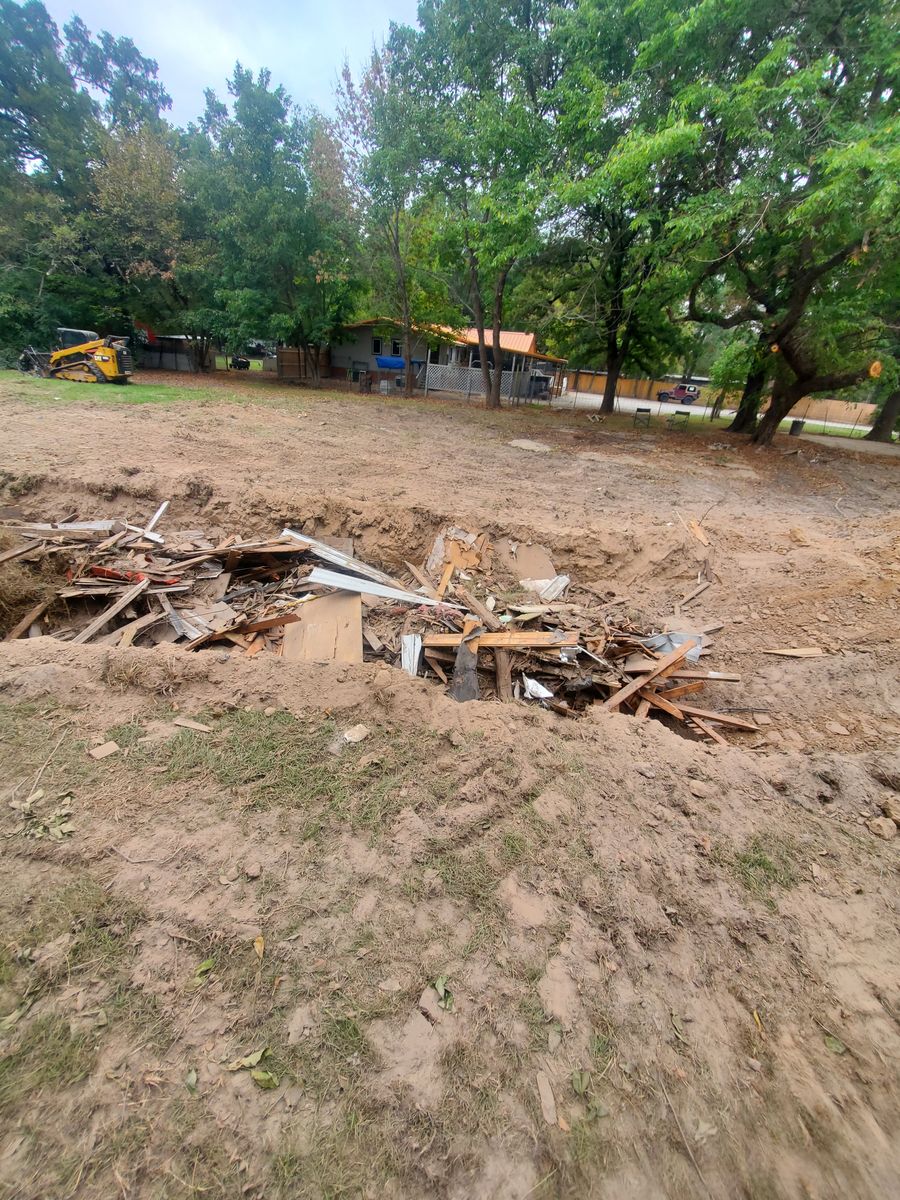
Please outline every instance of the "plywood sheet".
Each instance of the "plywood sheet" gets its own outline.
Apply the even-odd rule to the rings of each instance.
[[[513,542],[504,537],[495,544],[495,551],[498,559],[507,570],[520,579],[551,579],[556,578],[557,572],[549,553],[545,547],[537,543]]]
[[[362,603],[359,594],[342,592],[316,598],[300,606],[296,613],[299,619],[285,627],[282,657],[289,662],[329,662],[362,663]]]

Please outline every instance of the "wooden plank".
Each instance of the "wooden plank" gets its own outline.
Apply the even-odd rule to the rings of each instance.
[[[370,648],[374,653],[379,654],[384,651],[384,644],[372,628],[364,623],[362,630],[364,639]]]
[[[644,687],[653,680],[669,673],[685,656],[695,645],[694,641],[689,639],[668,654],[659,659],[649,673],[637,677],[618,691],[614,693],[604,702],[603,707],[608,711],[613,711],[625,700],[638,693]]]
[[[494,632],[501,632],[504,628],[503,622],[478,599],[459,583],[454,585],[454,592],[464,604],[470,613],[477,617],[487,630]]]
[[[177,612],[164,594],[158,594],[159,601],[176,633],[189,639],[192,645],[209,639],[214,636],[216,631],[199,629],[186,620],[181,614]]]
[[[154,530],[159,521],[165,513],[171,502],[167,500],[162,503],[154,514],[144,527],[145,535]]]
[[[23,616],[9,631],[4,637],[3,641],[12,641],[20,639],[29,629],[33,622],[37,621],[49,607],[56,596],[52,595],[38,603]]]
[[[685,695],[704,689],[706,685],[704,680],[699,680],[686,683],[671,688],[667,688],[664,693],[665,697],[670,700]],[[674,675],[669,677],[674,679]]]
[[[681,709],[652,689],[643,688],[637,693],[642,700],[646,700],[654,707],[659,709],[680,720],[684,720],[684,715]]]
[[[789,657],[806,658],[818,657],[823,656],[825,652],[819,647],[804,647],[800,648],[788,648],[766,649],[761,652],[765,654],[770,655]]]
[[[4,563],[28,553],[37,551],[42,543],[31,542],[24,545],[4,551],[0,555],[0,564]]]
[[[495,671],[498,699],[503,703],[513,702],[513,694],[511,674],[511,667],[509,651],[498,648],[494,650],[495,662]]]
[[[166,614],[162,611],[156,611],[144,615],[133,620],[127,624],[97,639],[97,645],[110,645],[122,648],[131,645],[138,633],[166,619]]]
[[[702,680],[710,682],[741,682],[741,676],[735,673],[719,672],[696,669],[678,668],[670,673],[667,677],[672,680]],[[624,671],[629,674],[645,674],[653,664],[648,662],[642,666],[625,666]]]
[[[687,704],[681,704],[682,710],[686,715],[699,718],[706,722],[714,722],[731,727],[752,732],[760,732],[760,727],[754,723],[726,714],[700,708]]]
[[[287,662],[338,662],[358,664],[363,662],[362,638],[362,602],[359,594],[339,593],[319,597],[304,604],[297,612],[298,620],[285,628],[282,656]]]
[[[97,633],[114,617],[126,607],[143,592],[147,589],[150,581],[145,578],[129,589],[72,639],[72,644],[84,644]]]
[[[297,622],[300,618],[298,612],[293,611],[277,614],[236,626],[236,631],[246,634],[253,634],[266,631],[274,628]]]
[[[420,585],[424,588],[427,595],[434,599],[440,599],[436,590],[423,571],[407,560],[404,560],[404,564]]]
[[[425,652],[424,660],[444,684],[447,685],[449,681],[447,676],[438,661],[431,655]]]
[[[449,607],[458,609],[462,606],[444,601],[439,601],[395,587],[315,567],[303,582],[317,584],[360,594],[395,600],[416,605],[436,606],[443,603]]]
[[[445,563],[441,578],[436,590],[437,596],[442,599],[450,582],[455,569],[455,565],[453,561],[449,561]]]
[[[524,649],[553,649],[559,647],[573,647],[579,645],[579,634],[560,631],[504,631],[499,633],[489,632],[480,634],[477,640],[479,648]],[[464,635],[457,633],[425,635],[423,645],[427,648],[458,647]]]
[[[90,534],[101,533],[109,534],[116,528],[121,529],[125,523],[121,521],[105,520],[84,522],[65,522],[53,523],[21,522],[17,524],[6,525],[2,527],[22,532],[31,531],[38,533],[60,534],[71,533],[86,533]]]
[[[680,601],[681,605],[684,606],[692,602],[697,598],[711,586],[711,582],[703,582]]]
[[[728,745],[727,740],[712,727],[701,719],[693,716],[690,721],[700,732],[707,736],[714,742],[721,745]]]
[[[639,720],[643,720],[647,718],[651,705],[650,700],[645,697],[640,700],[640,702],[635,711],[635,715]]]

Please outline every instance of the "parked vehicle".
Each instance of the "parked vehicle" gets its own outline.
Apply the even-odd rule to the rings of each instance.
[[[47,378],[61,378],[81,382],[127,384],[133,372],[133,361],[125,337],[108,336],[101,339],[95,331],[57,328],[57,347],[50,352],[39,351],[27,346],[20,356],[17,364],[20,371]]]
[[[699,388],[694,385],[679,383],[670,389],[662,390],[657,393],[657,400],[661,402],[692,404],[699,396]]]

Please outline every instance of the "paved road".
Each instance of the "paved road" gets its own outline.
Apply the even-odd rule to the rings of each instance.
[[[802,440],[815,443],[833,449],[839,449],[870,454],[891,456],[900,459],[900,443],[871,442],[861,438],[831,437],[824,435],[801,434]]]
[[[619,396],[616,400],[617,412],[632,413],[638,408],[650,408],[654,416],[684,410],[691,411],[691,423],[707,420],[711,410],[708,406],[695,403],[691,405],[669,403]],[[599,411],[603,398],[596,393],[570,392],[552,401],[552,408],[588,410]],[[853,424],[828,421],[830,427],[846,429],[867,428]],[[734,409],[724,408],[721,416],[730,417],[734,414]],[[787,424],[782,422],[782,430],[787,429]],[[821,422],[811,422],[816,425]]]
[[[654,416],[683,410],[690,411],[692,420],[698,421],[708,419],[711,409],[707,406],[695,403],[690,405],[671,403],[661,403],[655,400],[643,400],[631,397],[619,396],[616,401],[617,412],[632,413],[639,408],[650,408]],[[599,411],[603,397],[595,393],[570,392],[552,401],[552,408],[588,410]],[[725,408],[722,415],[731,416],[734,410]]]

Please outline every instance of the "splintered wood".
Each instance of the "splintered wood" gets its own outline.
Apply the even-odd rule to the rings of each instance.
[[[558,570],[546,546],[505,537],[492,544],[486,532],[448,524],[431,541],[428,553],[414,557],[406,547],[387,571],[361,560],[350,537],[311,535],[288,527],[274,537],[246,538],[222,529],[165,531],[169,504],[164,502],[141,520],[79,520],[71,513],[65,522],[8,521],[3,528],[21,541],[1,556],[38,569],[49,554],[66,567],[66,581],[22,616],[6,635],[8,640],[49,636],[74,643],[124,648],[168,642],[189,652],[212,648],[255,661],[278,655],[294,670],[308,664],[358,664],[375,659],[440,684],[460,703],[490,699],[537,704],[566,718],[578,718],[593,709],[666,722],[691,735],[725,745],[723,733],[759,732],[755,721],[697,703],[697,694],[708,687],[740,683],[739,675],[700,667],[699,655],[711,653],[708,633],[722,625],[666,632],[633,624],[624,614],[625,597],[579,585]],[[812,657],[823,653],[817,646],[765,650],[786,657]],[[681,602],[685,606],[705,595],[710,583],[700,580]],[[683,522],[698,541],[708,544],[701,522]]]

